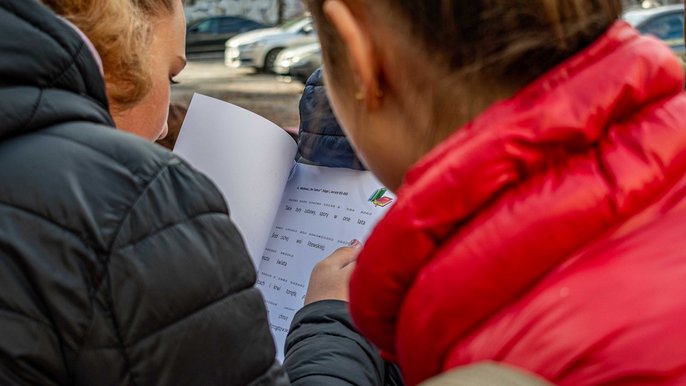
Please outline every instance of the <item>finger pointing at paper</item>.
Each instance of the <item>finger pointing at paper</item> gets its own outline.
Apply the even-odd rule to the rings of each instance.
[[[304,303],[305,305],[322,300],[339,300],[348,301],[348,284],[358,255],[362,244],[357,240],[353,240],[348,247],[342,247],[338,249],[329,256],[318,263],[313,269]]]

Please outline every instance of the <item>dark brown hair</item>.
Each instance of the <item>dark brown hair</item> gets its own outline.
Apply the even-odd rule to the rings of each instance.
[[[392,20],[399,20],[399,25],[415,35],[424,45],[425,52],[442,61],[450,71],[476,72],[491,79],[507,81],[510,86],[521,87],[590,44],[608,29],[611,24],[620,17],[622,8],[620,0],[359,0],[367,6],[373,1],[386,8]],[[323,0],[305,0],[317,20],[322,42],[336,55],[337,38],[331,28],[325,23],[321,8]]]

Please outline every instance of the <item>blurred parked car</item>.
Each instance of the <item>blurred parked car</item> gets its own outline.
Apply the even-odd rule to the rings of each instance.
[[[310,16],[305,16],[287,22],[277,27],[253,31],[238,35],[226,41],[225,50],[225,65],[232,67],[251,67],[271,72],[274,68],[276,58],[283,49],[319,41],[313,28],[313,22]]]
[[[656,7],[673,4],[683,4],[683,0],[623,0],[623,4],[625,9],[632,7],[649,8]]]
[[[211,52],[220,52],[224,50],[226,40],[238,34],[253,30],[266,28],[267,26],[252,20],[236,16],[217,16],[211,17],[203,18],[192,23],[187,27],[186,48],[186,53]]]
[[[289,76],[304,83],[316,69],[321,66],[321,48],[319,42],[286,49],[285,49],[277,56],[274,68],[275,73],[286,76]]]
[[[677,4],[645,9],[630,9],[624,13],[623,19],[633,26],[642,33],[652,35],[661,40],[671,48],[678,54],[683,55],[686,50],[684,43],[684,4]]]

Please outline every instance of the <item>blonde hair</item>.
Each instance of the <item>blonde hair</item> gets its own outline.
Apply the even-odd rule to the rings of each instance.
[[[178,0],[40,0],[48,7],[77,26],[89,38],[100,55],[103,65],[107,96],[112,109],[125,110],[139,102],[151,91],[152,83],[147,57],[147,46],[150,41],[154,19],[166,11],[170,13],[174,10],[173,2]]]

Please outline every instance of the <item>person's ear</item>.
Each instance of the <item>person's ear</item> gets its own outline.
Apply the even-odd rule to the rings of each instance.
[[[323,10],[326,17],[340,37],[345,49],[350,68],[354,76],[355,90],[355,98],[366,103],[366,107],[372,109],[378,107],[380,100],[380,96],[384,94],[380,88],[378,76],[379,72],[378,63],[375,57],[374,47],[370,33],[367,29],[367,24],[359,18],[346,2],[342,0],[325,0],[323,4]]]

